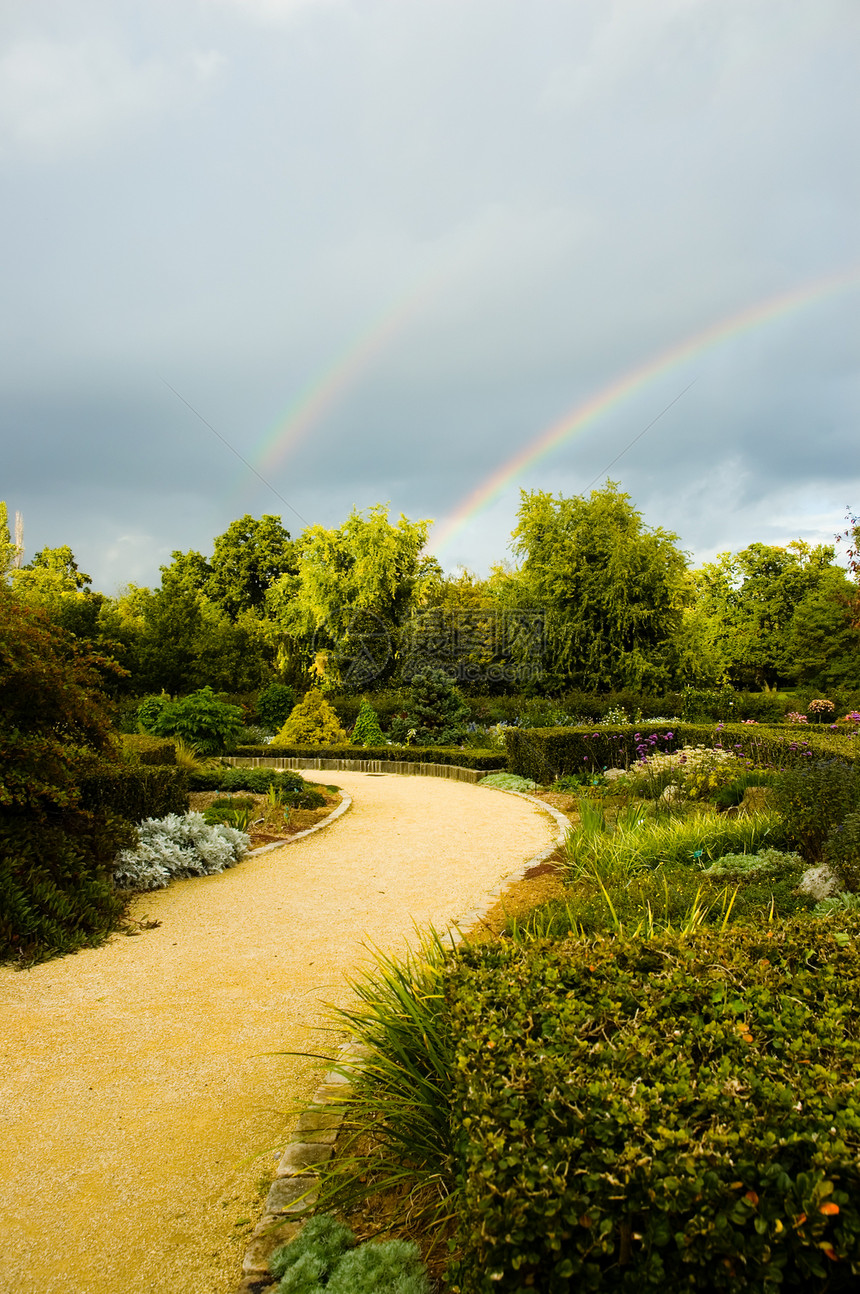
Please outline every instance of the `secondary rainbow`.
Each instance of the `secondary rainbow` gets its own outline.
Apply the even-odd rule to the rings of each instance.
[[[428,544],[429,550],[438,555],[464,527],[499,497],[527,468],[550,454],[572,437],[587,430],[603,416],[652,380],[723,342],[838,292],[850,289],[860,283],[860,266],[853,266],[848,270],[833,274],[771,297],[725,317],[657,354],[621,375],[566,413],[495,470],[462,501]]]

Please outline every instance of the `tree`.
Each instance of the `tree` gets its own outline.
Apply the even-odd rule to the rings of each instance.
[[[813,618],[820,632],[826,620],[834,631],[839,631],[838,584],[848,586],[843,573],[833,565],[834,549],[829,546],[812,546],[799,539],[783,547],[755,543],[735,554],[723,553],[696,573],[698,610],[710,620],[713,645],[722,656],[733,684],[769,690],[799,677],[795,658],[798,651],[807,657],[806,673],[820,674],[824,659],[843,649],[834,640],[829,646],[823,641],[817,649],[804,629],[805,616],[811,629]],[[819,664],[811,665],[810,651]]]
[[[232,620],[243,611],[262,608],[268,589],[281,577],[296,572],[296,562],[294,546],[279,517],[268,514],[257,520],[247,514],[230,524],[227,530],[215,540],[210,566],[211,573],[205,585],[205,592]],[[199,558],[199,554],[188,554],[189,557]]]
[[[272,748],[308,745],[318,746],[347,744],[348,739],[333,708],[319,689],[311,689],[299,704],[294,707],[286,721],[271,743]]]
[[[4,582],[5,578],[20,557],[20,550],[17,544],[13,541],[9,529],[7,504],[0,499],[0,585]]]
[[[465,724],[470,712],[449,676],[444,671],[429,669],[413,676],[409,688],[406,714],[395,717],[391,725],[391,735],[394,740],[405,744],[450,746],[460,744],[466,732]]]
[[[104,670],[116,669],[113,663],[76,642],[71,635],[49,621],[44,612],[20,601],[5,589],[0,589],[0,904],[0,957],[21,956],[32,960],[101,940],[113,927],[123,907],[105,875],[120,847],[131,842],[130,826],[105,811],[90,811],[81,806],[81,783],[105,765],[120,761],[112,736],[108,703],[100,685]]]
[[[389,522],[387,505],[376,505],[364,514],[354,510],[340,529],[309,526],[297,540],[298,571],[275,582],[267,598],[267,614],[283,648],[285,638],[315,664],[310,667],[329,684],[361,689],[393,672],[400,628],[425,577],[438,564],[420,557],[430,522],[411,522],[402,514],[396,526]]]
[[[640,514],[612,481],[588,497],[556,498],[545,492],[522,492],[518,526],[513,533],[515,551],[523,557],[522,577],[533,605],[546,615],[548,665],[556,684],[595,692],[627,688],[661,688],[670,680],[673,668],[673,641],[680,624],[687,593],[685,582],[686,560],[673,533],[644,525]]]

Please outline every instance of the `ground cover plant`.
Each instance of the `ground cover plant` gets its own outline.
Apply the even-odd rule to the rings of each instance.
[[[279,1279],[278,1294],[317,1294],[325,1289],[331,1294],[430,1294],[430,1285],[415,1244],[396,1240],[358,1245],[351,1230],[330,1215],[319,1214],[308,1221],[295,1240],[275,1251],[270,1261],[270,1271]]]

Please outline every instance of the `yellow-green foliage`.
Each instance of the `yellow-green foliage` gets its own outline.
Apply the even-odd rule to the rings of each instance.
[[[298,745],[317,745],[346,744],[348,739],[333,708],[317,688],[307,693],[303,700],[293,708],[288,718],[272,742],[272,747],[286,747]]]

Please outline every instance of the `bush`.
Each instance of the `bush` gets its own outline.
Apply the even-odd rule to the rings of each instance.
[[[280,772],[276,769],[238,766],[204,770],[189,775],[189,788],[193,791],[247,791],[257,794],[267,794],[271,787],[285,793],[303,790],[307,784],[299,774],[290,770]]]
[[[395,717],[390,725],[391,740],[422,745],[450,746],[462,741],[466,731],[465,724],[470,712],[458,691],[444,671],[431,669],[414,674],[407,692],[406,713]]]
[[[116,861],[113,876],[118,887],[126,890],[146,891],[165,887],[175,878],[219,873],[239,861],[246,853],[250,844],[248,836],[225,825],[207,825],[200,813],[193,812],[180,816],[172,814],[160,819],[148,819],[140,825],[137,845],[120,853]]]
[[[860,807],[860,767],[838,759],[820,759],[784,771],[776,781],[774,795],[776,807],[782,815],[787,831],[809,863],[816,863],[824,856],[826,843],[832,831],[850,814]]]
[[[259,692],[256,701],[256,713],[261,724],[270,732],[275,732],[284,724],[295,704],[295,693],[291,686],[281,683],[273,682]]]
[[[347,737],[333,709],[319,689],[312,689],[299,704],[295,706],[271,744],[270,753],[282,747],[297,745],[320,746],[347,742]]]
[[[163,740],[147,734],[122,734],[121,742],[123,756],[131,762],[147,765],[176,765],[176,748],[173,740]]]
[[[121,766],[111,723],[110,705],[102,689],[102,677],[113,663],[85,648],[36,609],[22,605],[5,589],[0,587],[0,957],[32,962],[102,941],[119,920],[124,904],[114,893],[107,876],[115,854],[133,835],[131,827],[107,808],[83,804],[79,785],[84,777]]]
[[[824,851],[824,859],[841,880],[846,890],[855,893],[860,891],[860,812],[851,812],[846,815],[843,821],[832,830],[827,840]]]
[[[155,765],[127,764],[105,768],[82,779],[80,793],[82,805],[94,812],[112,812],[134,824],[146,818],[185,813],[189,806],[187,777],[183,770],[164,764]]]
[[[367,700],[363,700],[350,738],[351,745],[360,746],[385,746],[386,742],[381,730],[377,713]]]
[[[170,703],[170,697],[165,693],[148,695],[140,700],[136,709],[136,723],[147,732],[151,732],[163,711]]]
[[[151,725],[151,731],[160,736],[177,736],[197,747],[201,754],[212,754],[223,752],[232,746],[244,724],[241,708],[221,702],[209,686],[178,700],[165,704]]]
[[[730,937],[667,934],[658,938],[572,939],[548,948],[465,947],[449,968],[445,997],[455,1050],[451,1107],[464,1184],[459,1239],[464,1254],[450,1277],[471,1294],[538,1289],[548,1294],[596,1291],[734,1290],[828,1292],[856,1290],[860,1264],[860,1099],[855,1081],[860,1052],[860,914],[845,913],[835,934],[831,922],[803,921],[762,929],[733,929]]]
[[[499,772],[487,776],[481,779],[479,785],[499,789],[524,793],[529,793],[537,789],[534,781],[506,772]]]

